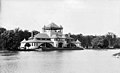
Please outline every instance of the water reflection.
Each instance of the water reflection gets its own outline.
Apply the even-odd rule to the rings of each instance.
[[[4,51],[0,51],[0,73],[17,73],[15,72],[17,68],[17,62],[14,60],[18,60],[18,57],[15,55],[18,55],[18,52]]]
[[[0,53],[0,73],[97,73],[119,73],[120,71],[120,63],[119,59],[112,57],[112,54],[116,53],[120,50],[100,51],[89,50],[86,50],[82,51],[60,51],[42,52],[23,52],[11,53],[7,53],[7,55],[5,55],[6,53],[3,55],[3,53]]]
[[[16,69],[18,68],[17,64],[19,63],[16,62],[5,62],[1,64],[0,62],[0,73],[16,73]]]
[[[0,51],[0,55],[3,56],[8,56],[17,55],[19,53],[16,51],[2,51],[1,53]]]

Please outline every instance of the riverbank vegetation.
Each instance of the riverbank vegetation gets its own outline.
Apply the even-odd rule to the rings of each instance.
[[[75,40],[79,39],[77,40],[81,41],[81,45],[85,48],[99,49],[111,49],[120,48],[120,38],[116,36],[117,35],[111,32],[109,32],[105,35],[97,36],[98,35],[93,36],[95,35],[89,35],[85,36],[81,34],[76,35],[72,34],[71,33],[71,37],[75,39]]]
[[[94,35],[90,35],[76,34],[77,35],[73,34],[70,34],[71,37],[76,40],[78,39],[81,43],[81,44],[84,48],[88,48],[97,49],[95,48],[99,49],[114,48],[120,48],[120,38],[116,36],[117,35],[111,32],[109,32],[105,35],[98,36]],[[19,45],[20,47],[20,42],[24,39],[29,40],[27,39],[31,36],[31,32],[29,31],[27,30],[23,30],[19,28],[17,28],[13,30],[8,30],[5,28],[0,28],[0,50],[18,50]],[[36,30],[32,31],[33,33],[34,31],[34,35],[40,32],[37,31]]]
[[[8,30],[4,28],[0,28],[0,50],[18,50],[19,45],[20,47],[20,42],[25,39],[28,40],[28,39],[31,35],[31,32],[30,31],[26,30],[22,30],[18,28],[17,28],[13,30]],[[35,31],[31,31],[35,33],[34,34],[40,33],[38,31],[34,30]]]

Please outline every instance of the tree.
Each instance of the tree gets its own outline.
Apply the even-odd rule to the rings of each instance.
[[[91,43],[94,49],[95,48],[102,48],[103,44],[103,40],[104,38],[100,36],[95,38],[94,38]]]
[[[73,35],[75,34],[72,35],[70,36],[76,40],[78,39],[81,43],[82,46],[88,48],[92,46],[91,42],[93,38],[96,38],[96,36],[90,35],[85,36],[81,34]]]
[[[86,35],[88,36],[84,36],[85,41],[85,45],[87,49],[88,48],[92,46],[91,41],[92,43],[92,39],[95,37],[91,35]]]
[[[113,47],[116,48],[120,48],[120,38],[116,38],[116,41]]]
[[[107,39],[104,39],[103,42],[103,48],[108,48],[109,44],[109,43]]]
[[[4,28],[0,28],[0,34],[4,32],[5,31],[7,30]]]
[[[34,30],[32,31],[33,35],[35,35],[41,32],[38,32],[40,31]]]
[[[18,50],[19,45],[20,47],[20,42],[24,39],[27,33],[25,35],[23,31],[18,28],[17,28],[13,30],[8,30],[2,33],[0,38],[1,38],[0,42],[0,46],[2,49],[11,50]],[[28,37],[27,36],[27,38],[28,38]]]
[[[109,47],[113,47],[113,46],[115,43],[116,39],[116,35],[114,33],[110,32],[109,31],[106,35],[106,38],[109,42]]]
[[[0,42],[1,45],[0,46],[4,49],[10,50],[12,47],[14,40],[13,42],[14,31],[12,30],[7,30],[9,31],[5,31],[5,32],[1,34],[1,38],[3,42],[1,44]],[[14,43],[14,45],[15,45],[15,44]]]
[[[31,32],[27,31],[29,30],[24,30],[24,37],[27,41],[28,39],[31,35]]]

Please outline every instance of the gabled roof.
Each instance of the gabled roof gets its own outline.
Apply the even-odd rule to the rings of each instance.
[[[38,40],[34,38],[35,39],[28,40],[21,43],[40,43],[38,42],[43,43],[54,43],[50,40]]]
[[[72,37],[66,36],[66,39],[74,39]]]
[[[35,38],[51,38],[45,33],[38,33],[38,34],[33,37]]]
[[[76,43],[81,43],[77,38]]]
[[[26,39],[22,40],[24,41],[20,41],[22,42],[26,42]]]

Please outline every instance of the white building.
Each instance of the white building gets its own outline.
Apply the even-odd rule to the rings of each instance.
[[[30,46],[29,49],[33,49],[38,48],[42,46],[49,47],[62,47],[60,48],[65,47],[76,47],[80,46],[81,43],[77,40],[78,41],[73,41],[75,40],[68,35],[64,35],[63,32],[63,27],[61,26],[56,25],[55,23],[50,23],[52,24],[47,25],[49,26],[45,26],[41,29],[43,29],[43,33],[39,33],[36,35],[31,34],[33,35],[28,39],[30,40],[23,40],[21,43],[21,47],[20,45],[21,49],[23,47],[24,48],[27,42],[28,44],[29,42]]]

